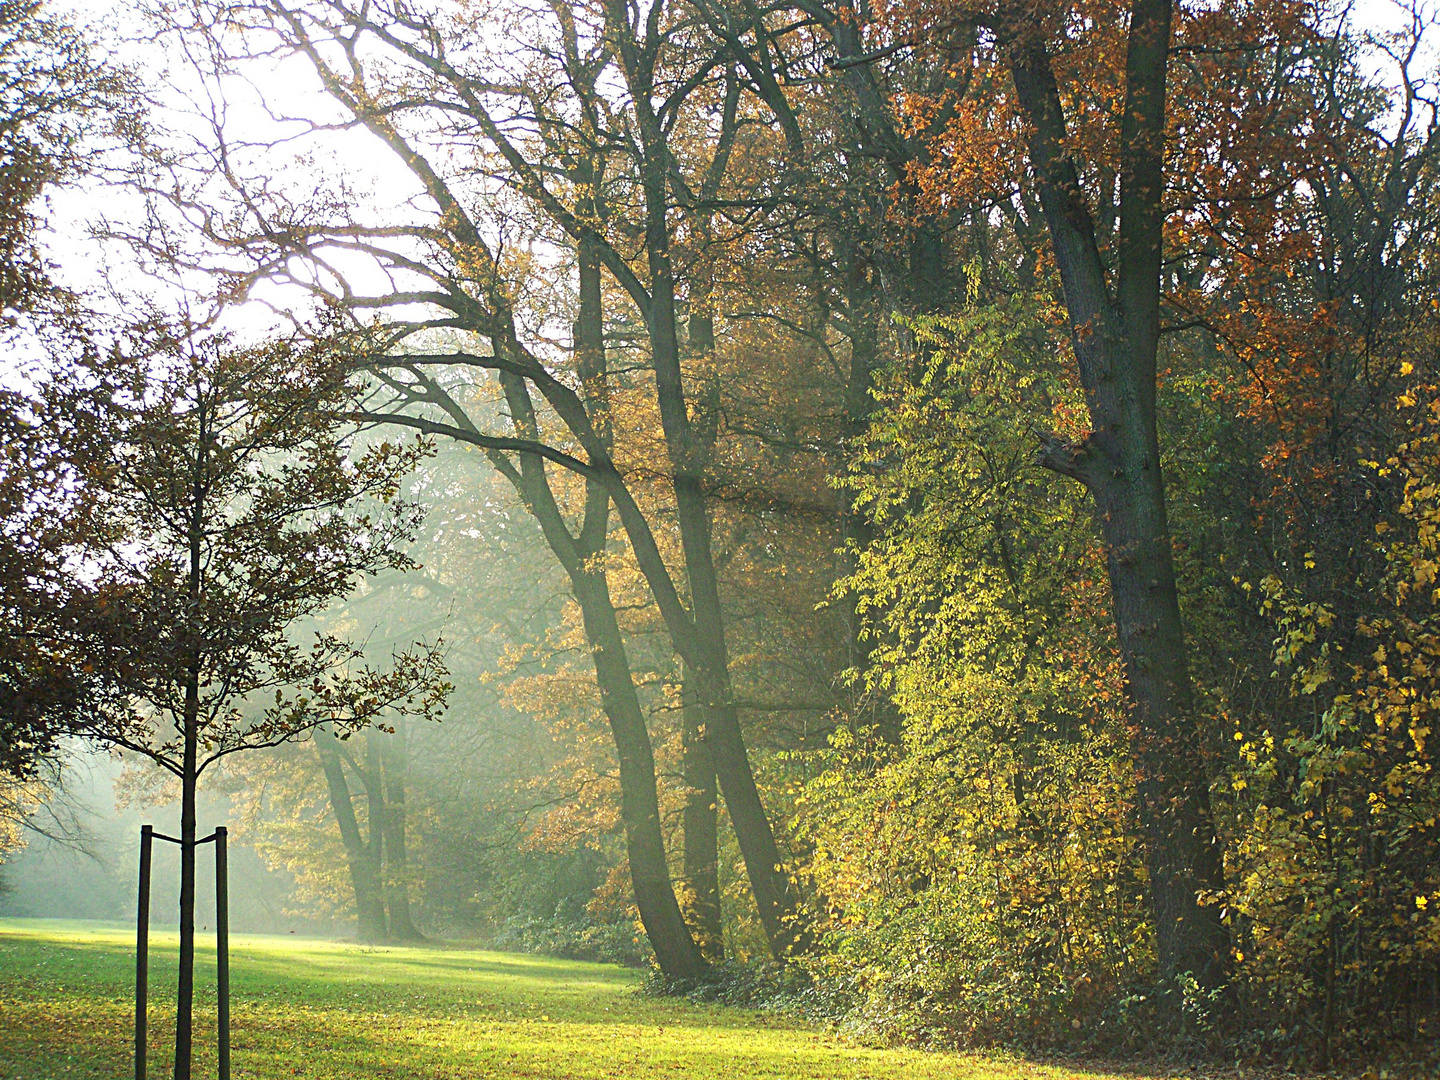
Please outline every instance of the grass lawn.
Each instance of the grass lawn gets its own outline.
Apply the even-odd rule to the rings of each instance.
[[[1066,1070],[978,1057],[864,1048],[764,1013],[651,998],[636,993],[636,974],[611,966],[484,951],[368,947],[287,937],[237,935],[232,941],[233,1051],[235,1077],[295,1080],[543,1078],[684,1078],[688,1080],[1061,1080],[1082,1075]],[[0,1080],[124,1079],[132,1074],[133,931],[105,925],[43,920],[0,920]],[[170,1076],[166,1046],[172,1034],[176,936],[159,932],[151,936],[151,1072],[153,1080]],[[197,963],[198,1077],[214,1077],[213,937]]]

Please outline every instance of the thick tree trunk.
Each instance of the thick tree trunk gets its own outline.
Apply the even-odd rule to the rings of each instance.
[[[1165,96],[1173,0],[1134,0],[1129,24],[1125,105],[1120,134],[1121,174],[1118,223],[1108,272],[1071,150],[1063,102],[1043,37],[1029,20],[1020,17],[1005,29],[1016,95],[1031,124],[1029,154],[1064,293],[1076,359],[1093,430],[1078,446],[1050,437],[1041,452],[1042,463],[1087,485],[1105,547],[1118,640],[1125,668],[1141,826],[1144,833],[1160,973],[1165,979],[1189,971],[1208,987],[1224,982],[1230,944],[1217,904],[1202,902],[1225,887],[1210,811],[1204,743],[1193,704],[1161,471],[1156,412],[1156,367],[1160,325],[1160,279],[1164,216]]]
[[[1229,941],[1216,904],[1199,904],[1202,894],[1217,894],[1224,889],[1223,872],[1211,822],[1207,768],[1199,723],[1192,703],[1188,664],[1152,414],[1148,431],[1132,432],[1118,456],[1121,466],[1091,486],[1105,547],[1115,620],[1132,708],[1132,754],[1136,764],[1140,822],[1145,834],[1150,896],[1162,977],[1191,972],[1206,986],[1218,985],[1224,978]]]
[[[648,104],[648,76],[632,67],[630,88],[641,111],[641,133],[647,150],[641,176],[646,202],[646,251],[651,280],[647,328],[655,374],[657,400],[672,473],[678,524],[690,589],[692,625],[670,628],[678,649],[694,672],[694,683],[713,752],[717,775],[744,860],[759,913],[775,957],[784,958],[809,939],[799,927],[800,911],[756,785],[732,696],[723,612],[714,562],[712,528],[704,487],[706,449],[703,436],[692,425],[682,372],[674,277],[670,254],[668,181],[666,139]]]
[[[625,647],[603,572],[585,569],[571,576],[574,591],[581,608],[604,710],[609,720],[619,762],[622,819],[634,893],[640,916],[662,972],[669,978],[691,982],[704,974],[707,965],[685,922],[671,882],[660,816],[653,753],[644,715],[633,682]]]
[[[536,518],[551,549],[567,573],[581,613],[602,702],[618,758],[621,792],[621,814],[637,910],[663,975],[678,981],[695,981],[708,967],[686,924],[672,885],[661,824],[653,750],[603,565],[598,560],[607,542],[610,498],[601,485],[587,481],[584,520],[578,538],[570,533],[546,477],[542,460],[534,455],[522,455],[519,473],[501,457],[492,454],[492,461],[509,477]],[[579,249],[580,307],[575,328],[577,364],[585,390],[587,412],[601,438],[609,440],[608,395],[604,374],[603,314],[599,263],[591,246],[583,243]],[[524,437],[537,438],[538,429],[528,392],[519,378],[501,375],[513,422]]]
[[[713,962],[723,959],[724,951],[721,902],[718,877],[718,793],[714,759],[696,693],[687,675],[682,682],[683,742],[683,770],[686,787],[686,798],[683,814],[683,869],[687,892],[687,916],[698,945],[707,959]]]
[[[691,594],[692,627],[683,628],[692,654],[684,657],[693,673],[694,685],[728,813],[741,850],[757,907],[774,955],[783,959],[808,939],[800,929],[798,906],[752,771],[732,693],[722,606],[712,550],[712,527],[688,420],[675,336],[673,291],[667,276],[655,282],[655,309],[652,313],[651,328],[661,412],[669,444],[678,522]]]
[[[788,872],[761,801],[744,742],[725,664],[713,661],[698,666],[695,683],[718,781],[745,865],[752,892],[773,955],[780,960],[809,947],[811,941],[802,923]]]
[[[691,589],[694,653],[687,658],[694,671],[694,684],[720,787],[745,865],[756,905],[774,956],[784,960],[798,947],[808,946],[808,937],[799,924],[798,903],[755,781],[736,708],[730,678],[722,608],[713,560],[711,524],[698,476],[677,475],[675,483],[679,524]]]
[[[379,879],[375,874],[358,823],[343,766],[338,741],[326,725],[315,728],[314,738],[317,751],[327,782],[331,806],[339,826],[347,857],[347,864],[356,900],[358,940],[367,943],[377,943],[385,940],[386,928],[384,901]]]
[[[388,940],[391,936],[384,910],[386,891],[384,872],[385,855],[384,850],[387,812],[382,781],[381,756],[378,747],[378,735],[372,728],[365,731],[365,754],[363,767],[353,761],[354,771],[360,779],[366,795],[367,817],[363,852],[367,865],[367,877],[376,883],[382,910],[380,923],[382,939]]]
[[[386,905],[388,909],[390,936],[397,941],[415,942],[424,940],[424,936],[414,924],[410,908],[408,855],[406,841],[406,782],[408,767],[408,751],[404,721],[397,720],[394,734],[383,740],[381,756],[384,776],[386,811],[384,822],[384,876]]]
[[[1092,415],[1106,419],[1078,448],[1052,443],[1043,452],[1044,463],[1087,484],[1105,551],[1117,637],[1124,665],[1131,720],[1131,752],[1136,770],[1139,820],[1144,837],[1160,972],[1165,979],[1189,971],[1205,986],[1219,986],[1227,972],[1229,938],[1217,904],[1201,902],[1224,891],[1223,869],[1211,819],[1207,765],[1201,727],[1193,705],[1187,655],[1160,464],[1153,391],[1124,377],[1134,363],[1122,353],[1128,342],[1117,332],[1076,338],[1089,363],[1117,373],[1092,404]]]

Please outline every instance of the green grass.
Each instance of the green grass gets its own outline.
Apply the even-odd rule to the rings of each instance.
[[[611,966],[486,951],[363,947],[295,938],[239,935],[232,942],[234,1076],[270,1080],[543,1078],[547,1080],[683,1078],[690,1080],[1055,1080],[1091,1074],[998,1059],[862,1047],[770,1014],[649,997],[636,992],[637,975]],[[132,1074],[133,932],[103,925],[42,920],[0,920],[0,1080],[124,1079]],[[170,1076],[167,1045],[172,1033],[176,938],[172,932],[151,935],[151,1079]],[[214,945],[198,957],[198,1077],[214,1077]]]

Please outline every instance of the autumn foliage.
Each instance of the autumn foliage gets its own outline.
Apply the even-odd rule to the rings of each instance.
[[[1432,1068],[1440,984],[1440,808],[1432,761],[1440,693],[1440,101],[1434,97],[1433,27],[1417,6],[1383,30],[1340,5],[1282,0],[1004,0],[568,2],[504,5],[203,0],[150,13],[190,96],[134,148],[125,179],[147,208],[143,224],[106,223],[105,240],[227,305],[252,299],[288,320],[286,342],[214,355],[235,370],[238,399],[262,417],[296,394],[291,358],[324,357],[328,381],[323,480],[386,464],[378,491],[405,511],[378,555],[335,554],[355,533],[328,519],[336,570],[303,613],[336,666],[366,671],[358,641],[450,640],[455,689],[447,721],[383,731],[365,709],[264,713],[224,712],[215,744],[285,743],[225,774],[246,842],[295,879],[291,910],[356,923],[367,941],[453,934],[657,967],[663,989],[751,1000],[768,992],[887,1038],[1101,1053],[1176,1054],[1327,1068],[1359,1057]],[[3,763],[17,773],[85,719],[57,687],[83,647],[87,593],[34,587],[59,573],[33,486],[67,448],[36,440],[20,396],[8,399],[0,504],[16,527],[0,538]],[[143,396],[175,398],[179,363],[126,369]],[[257,72],[275,63],[309,88],[284,102]],[[232,95],[285,128],[239,131]],[[369,156],[391,171],[376,194],[349,179]],[[438,456],[394,450],[400,430],[432,440]],[[106,352],[62,319],[92,367]],[[24,187],[16,235],[39,226]],[[272,646],[292,669],[304,659],[283,635]]]

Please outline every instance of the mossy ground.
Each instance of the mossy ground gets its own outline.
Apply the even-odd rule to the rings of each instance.
[[[237,935],[232,942],[234,1077],[270,1080],[356,1080],[387,1077],[408,1080],[587,1080],[591,1078],[733,1080],[1061,1080],[1098,1074],[995,1058],[863,1047],[771,1014],[641,995],[634,972],[604,965],[479,950],[386,948],[284,937]],[[0,1080],[120,1079],[132,1075],[133,934],[124,928],[47,920],[0,920]],[[167,1044],[172,1032],[176,937],[164,932],[151,935],[151,1079],[168,1078]],[[214,942],[199,954],[199,1048],[196,1077],[214,1077]]]

